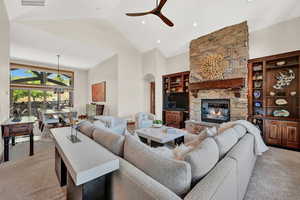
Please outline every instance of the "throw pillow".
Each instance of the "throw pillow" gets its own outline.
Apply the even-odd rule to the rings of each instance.
[[[202,141],[208,137],[207,132],[207,130],[202,131],[199,135],[198,134],[196,138],[195,136],[195,139],[189,142],[186,142],[185,145],[187,146],[191,146],[193,148],[197,147]]]
[[[233,128],[232,128],[225,130],[223,133],[216,136],[214,138],[219,148],[220,154],[220,158],[223,158],[228,151],[238,142],[238,138],[236,132]]]
[[[184,158],[186,155],[187,154],[194,149],[193,148],[192,146],[188,146],[184,144],[182,144],[178,146],[173,150],[173,155],[174,159],[179,160],[184,160]]]
[[[125,135],[124,154],[124,158],[132,164],[157,181],[168,188],[175,193],[180,196],[184,195],[190,190],[191,182],[191,170],[190,166],[187,162],[166,158],[152,151],[150,147],[135,139],[129,135]]]
[[[208,128],[207,127],[206,132],[209,137],[213,137],[217,135],[218,133],[218,131],[216,127],[211,127],[213,128]]]
[[[186,161],[190,164],[191,168],[192,176],[192,185],[196,184],[199,180],[205,176],[217,163],[219,159],[219,150],[218,146],[214,140],[213,138],[206,138],[203,142],[194,149],[185,155],[184,160]]]
[[[109,150],[113,153],[121,157],[123,156],[124,145],[124,141],[125,139],[123,135],[112,133],[109,129],[97,128],[96,128],[93,133],[93,137],[95,141],[99,144],[103,146]]]

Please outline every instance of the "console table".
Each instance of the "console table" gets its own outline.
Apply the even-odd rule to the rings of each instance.
[[[98,199],[102,200],[109,199],[110,175],[113,172],[119,169],[119,158],[88,137],[78,132],[79,143],[72,143],[67,137],[71,131],[71,127],[62,128],[51,129],[51,132],[54,138],[55,144],[55,170],[61,186],[67,185],[67,200],[83,200]]]
[[[33,130],[33,125],[36,121],[36,117],[30,116],[24,116],[26,117],[22,117],[20,121],[13,121],[13,117],[7,120],[1,124],[2,131],[2,135],[4,139],[4,162],[9,161],[9,143],[11,137],[12,139],[12,145],[15,145],[15,136],[19,136],[28,135],[30,136],[30,150],[29,154],[31,157],[34,153],[34,149]]]

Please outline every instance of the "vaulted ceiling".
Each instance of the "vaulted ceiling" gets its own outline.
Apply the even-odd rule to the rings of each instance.
[[[169,0],[163,10],[164,14],[174,22],[175,26],[171,28],[162,23],[160,19],[155,16],[133,17],[125,16],[126,12],[144,11],[151,10],[155,5],[155,0],[46,0],[46,7],[21,7],[21,0],[5,0],[11,24],[11,57],[15,60],[27,60],[45,63],[56,63],[56,54],[62,54],[62,64],[66,66],[81,68],[85,69],[91,67],[117,53],[119,48],[130,45],[142,52],[157,48],[167,57],[187,51],[190,40],[227,26],[248,20],[250,32],[262,29],[274,24],[300,16],[300,0],[254,0],[250,1],[244,0]]]

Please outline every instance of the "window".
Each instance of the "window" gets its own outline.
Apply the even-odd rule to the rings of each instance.
[[[10,105],[11,115],[15,109],[20,109],[23,116],[32,115],[37,116],[38,109],[53,109],[57,106],[59,98],[60,106],[65,107],[73,107],[73,72],[61,70],[59,75],[57,74],[57,70],[53,69],[43,68],[24,65],[11,64],[10,75],[10,83],[11,91],[10,100],[11,104]],[[63,94],[58,94],[54,92],[54,88],[63,88],[64,90]]]

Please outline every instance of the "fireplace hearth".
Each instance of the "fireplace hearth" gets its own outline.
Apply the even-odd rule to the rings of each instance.
[[[230,121],[230,99],[202,99],[201,102],[201,121],[206,122],[217,123],[221,123]]]

